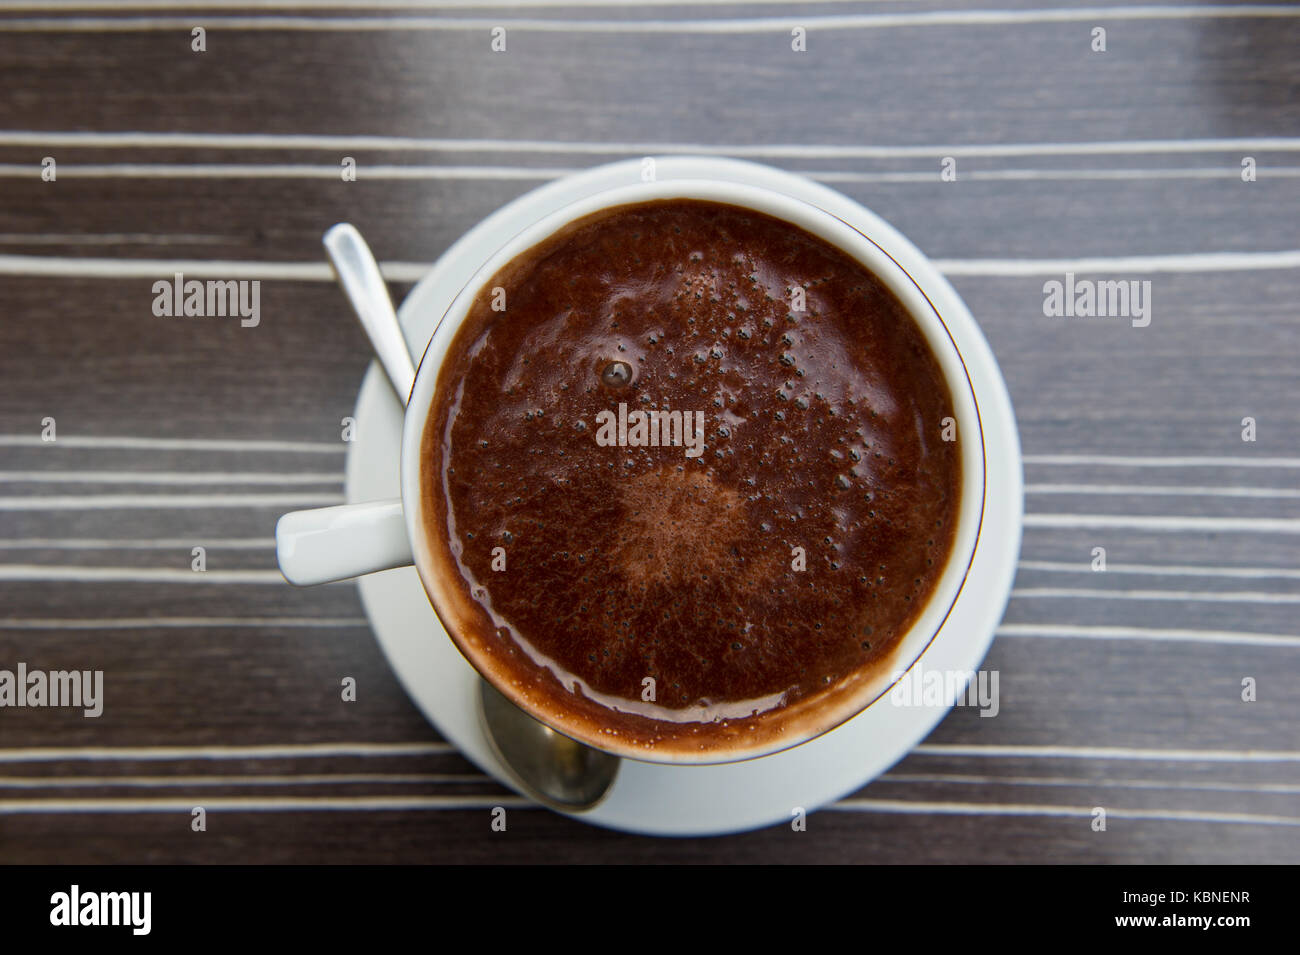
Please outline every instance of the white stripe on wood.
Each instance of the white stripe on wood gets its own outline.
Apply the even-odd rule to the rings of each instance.
[[[1244,454],[1240,456],[1138,456],[1087,454],[1026,454],[1022,459],[1026,465],[1077,466],[1185,468],[1215,467],[1268,468],[1288,469],[1300,468],[1300,457],[1273,457]]]
[[[1246,646],[1285,647],[1300,647],[1300,636],[1288,634],[1274,634],[1254,632],[1099,625],[1084,625],[1033,623],[1004,623],[994,631],[998,637],[1019,638],[1075,639],[1201,643]]]
[[[0,565],[0,582],[29,581],[95,583],[111,582],[209,585],[228,584],[289,585],[279,570],[244,569],[195,571],[187,568],[104,567],[28,565]]]
[[[0,762],[103,761],[180,761],[234,759],[281,759],[359,757],[396,757],[440,755],[457,752],[450,744],[443,742],[352,742],[346,743],[265,744],[214,746],[159,746],[0,748]]]
[[[913,749],[913,755],[995,758],[1069,759],[1180,762],[1300,763],[1300,751],[1272,750],[1174,749],[1081,746],[988,744],[979,745],[922,743]]]
[[[63,436],[54,441],[43,441],[37,433],[29,435],[0,435],[0,447],[43,447],[50,450],[65,448],[97,450],[162,450],[251,452],[334,454],[346,453],[346,443],[282,441],[250,439],[210,439],[180,438]]]
[[[1169,255],[1142,255],[1069,259],[936,259],[931,262],[944,274],[959,277],[1016,278],[1096,273],[1156,273],[1262,271],[1300,269],[1300,250],[1192,253]],[[0,273],[4,275],[98,279],[172,281],[175,273],[183,273],[187,279],[249,279],[312,282],[335,282],[335,277],[327,262],[261,262],[230,260],[192,260],[116,259],[0,254]],[[404,262],[381,263],[381,274],[390,281],[416,282],[429,273],[432,264]],[[218,321],[222,319],[159,318],[165,322]]]
[[[1300,569],[1271,567],[1218,567],[1187,565],[1153,565],[1109,563],[1105,572],[1093,571],[1088,560],[1076,563],[1045,561],[1021,560],[1018,565],[1019,569],[1037,571],[1079,573],[1110,573],[1161,576],[1186,576],[1207,577],[1300,579]]]
[[[61,179],[247,179],[340,180],[339,164],[136,163],[63,163],[57,168]],[[462,166],[360,163],[350,170],[357,181],[549,181],[584,171],[577,167]],[[1154,169],[1023,169],[962,171],[961,181],[1108,181],[1237,180],[1242,173],[1238,165],[1205,168],[1175,167]],[[942,183],[938,170],[875,172],[815,170],[789,170],[813,181],[828,183]],[[38,179],[43,169],[38,164],[0,163],[0,178]],[[1256,166],[1257,181],[1300,178],[1300,167]],[[68,235],[55,243],[38,236],[32,244],[85,244]],[[147,237],[165,245],[167,237]],[[22,237],[17,235],[11,244],[19,244]],[[230,241],[216,236],[213,241]]]
[[[233,775],[99,776],[0,776],[0,789],[121,788],[141,788],[277,786],[355,785],[432,785],[493,783],[494,779],[482,773],[462,774],[380,774]]]
[[[292,507],[329,505],[344,503],[342,492],[337,493],[261,494],[122,495],[116,494],[95,495],[27,496],[0,496],[0,511],[110,510],[142,509]]]
[[[7,630],[113,630],[138,629],[247,628],[274,629],[281,628],[370,628],[370,621],[364,617],[154,617],[120,618],[14,618],[0,618],[0,632]]]
[[[0,550],[149,550],[179,548],[187,550],[200,543],[208,550],[224,549],[241,550],[272,549],[276,546],[275,538],[228,538],[204,539],[200,542],[197,538],[143,539],[61,538],[36,538],[0,539]]]
[[[1257,592],[1138,590],[1116,590],[1096,588],[1020,588],[1012,590],[1011,597],[1018,599],[1106,599],[1155,601],[1288,604],[1300,603],[1300,594]]]
[[[1252,498],[1300,498],[1300,489],[1292,488],[1225,486],[1124,485],[1067,484],[1025,484],[1025,494],[1056,495],[1062,494],[1077,495],[1126,496],[1214,496]]]
[[[485,33],[497,27],[520,32],[560,33],[733,35],[738,34],[787,33],[797,25],[811,32],[906,28],[1008,26],[1053,23],[1242,19],[1284,19],[1300,17],[1300,8],[1277,5],[1244,4],[1240,5],[1180,5],[1000,10],[930,11],[911,13],[857,14],[803,16],[796,13],[780,17],[743,17],[719,19],[626,20],[392,16],[359,17],[274,15],[252,16],[204,15],[202,24],[210,30],[237,31],[376,31],[395,32],[428,31]],[[106,32],[185,31],[194,25],[193,17],[160,16],[80,17],[0,19],[0,32]]]
[[[1300,794],[1300,784],[1280,783],[1239,783],[1215,781],[1091,778],[1078,777],[1004,776],[941,773],[933,774],[901,773],[889,772],[877,778],[878,783],[924,784],[929,783],[985,786],[990,785],[1061,787],[1086,789],[1099,788],[1113,788],[1210,792],[1239,792],[1266,796]]]
[[[1024,517],[1024,526],[1028,528],[1053,528],[1076,529],[1117,528],[1164,532],[1264,533],[1269,534],[1300,534],[1300,519],[1177,516],[1026,513]]]
[[[394,151],[618,155],[684,155],[824,159],[873,159],[963,157],[1002,157],[1193,154],[1214,152],[1235,156],[1272,152],[1300,152],[1300,137],[1247,137],[1031,143],[960,143],[913,145],[784,143],[751,144],[481,139],[463,139],[347,134],[302,134],[189,132],[0,130],[0,146],[52,146],[73,148],[208,149],[257,150]]]
[[[110,813],[138,813],[171,812],[189,814],[196,805],[200,805],[211,814],[225,812],[345,811],[458,811],[504,807],[521,809],[538,807],[521,797],[510,795],[469,795],[463,796],[260,797],[204,796],[187,800],[175,798],[136,799],[114,798],[96,799],[0,800],[0,816],[18,814]]]
[[[341,484],[344,476],[336,472],[320,473],[209,472],[106,471],[38,470],[34,471],[0,471],[0,482],[25,483],[72,483],[81,484],[94,483],[160,485],[246,485]]]
[[[842,811],[921,815],[919,814],[990,816],[1034,816],[1091,818],[1095,813],[1095,807],[1040,804],[1013,804],[895,800],[851,798],[832,804],[825,808]],[[1106,806],[1107,818],[1149,821],[1172,821],[1201,823],[1282,826],[1300,826],[1300,817],[1192,810],[1166,809],[1128,809]]]

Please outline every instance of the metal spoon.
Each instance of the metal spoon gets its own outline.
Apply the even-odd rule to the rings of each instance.
[[[349,223],[338,223],[325,233],[322,241],[341,285],[354,311],[368,335],[373,348],[404,407],[409,400],[415,377],[415,368],[385,283],[373,254],[357,229]]]
[[[522,789],[542,804],[570,813],[593,808],[609,791],[622,760],[557,733],[518,708],[484,680],[480,679],[480,709],[487,735],[495,751]],[[342,222],[327,230],[322,241],[341,285],[404,408],[409,401],[416,371],[392,302],[373,254],[355,226]]]
[[[567,812],[581,812],[595,807],[610,791],[622,759],[566,737],[535,719],[515,705],[486,681],[480,680],[481,710],[488,737],[497,756],[511,771],[517,782],[531,797],[547,806]]]

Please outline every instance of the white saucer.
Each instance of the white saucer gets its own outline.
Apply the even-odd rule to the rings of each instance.
[[[922,741],[947,712],[938,706],[891,706],[887,695],[849,722],[799,747],[747,762],[706,766],[671,766],[625,761],[609,796],[593,810],[574,816],[593,824],[636,833],[679,836],[723,834],[790,821],[796,806],[809,812],[862,787]],[[918,661],[925,670],[974,671],[983,660],[1006,604],[1019,551],[1022,505],[1022,475],[1018,438],[1007,388],[985,339],[960,297],[921,253],[884,221],[843,195],[798,176],[756,164],[726,159],[670,157],[656,159],[657,178],[723,179],[762,186],[818,205],[870,236],[891,236],[899,249],[895,257],[933,302],[963,356],[976,395],[984,434],[987,488],[982,531],[965,585],[941,632]],[[412,567],[361,577],[360,595],[381,647],[408,694],[439,732],[485,772],[511,787],[510,778],[490,750],[477,714],[477,675],[445,634]],[[454,244],[400,305],[400,316],[412,354],[420,357],[446,307],[482,263],[522,227],[588,194],[639,181],[643,162],[639,158],[600,167],[539,187],[492,214]],[[378,364],[373,364],[364,380],[354,414],[357,425],[346,466],[346,499],[355,502],[398,497],[402,410]]]

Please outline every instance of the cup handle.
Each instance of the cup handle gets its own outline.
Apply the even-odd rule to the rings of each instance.
[[[276,526],[277,559],[282,573],[291,584],[303,586],[332,582],[392,568],[412,565],[414,561],[400,498],[292,512],[281,517]]]

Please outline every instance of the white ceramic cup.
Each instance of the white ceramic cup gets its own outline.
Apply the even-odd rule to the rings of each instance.
[[[982,524],[985,495],[985,448],[976,400],[965,365],[946,325],[921,287],[890,253],[891,236],[869,237],[816,206],[771,190],[732,182],[682,179],[639,183],[602,192],[570,204],[523,229],[486,261],[454,300],[436,328],[420,362],[405,413],[401,443],[400,498],[294,512],[281,517],[276,529],[278,562],[285,578],[297,585],[318,584],[414,564],[436,612],[467,659],[494,686],[541,721],[586,744],[627,757],[671,763],[715,763],[756,757],[793,746],[833,729],[879,699],[891,686],[891,676],[912,667],[939,631],[966,579]],[[453,339],[487,282],[506,264],[575,220],[599,211],[628,204],[665,199],[698,199],[744,207],[786,221],[842,250],[874,273],[906,308],[924,336],[949,386],[962,454],[962,489],[955,535],[948,560],[922,613],[895,647],[889,665],[834,707],[813,708],[777,741],[694,754],[680,751],[660,753],[630,747],[593,733],[584,725],[567,722],[561,712],[536,710],[477,660],[456,635],[448,613],[450,583],[433,564],[428,543],[429,528],[440,526],[422,513],[421,444],[443,363]]]

